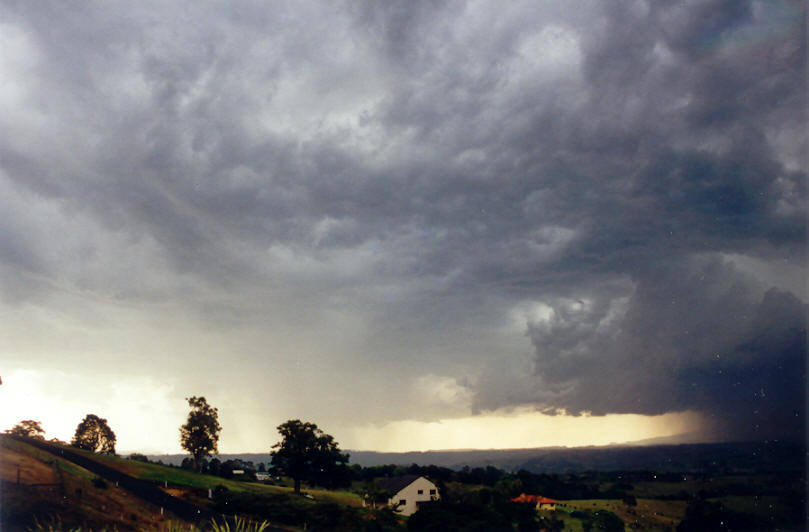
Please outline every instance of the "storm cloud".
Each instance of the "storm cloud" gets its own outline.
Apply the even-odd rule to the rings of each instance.
[[[468,2],[228,4],[114,3],[99,6],[13,2],[0,4],[0,177],[0,302],[18,317],[7,322],[0,351],[8,367],[59,368],[67,359],[114,378],[124,363],[137,374],[154,367],[178,380],[179,397],[206,387],[224,391],[248,383],[259,391],[247,410],[274,403],[276,416],[311,415],[337,423],[424,419],[529,405],[543,411],[658,414],[690,410],[706,414],[719,438],[803,437],[805,409],[806,301],[806,14],[801,2],[708,1],[693,2],[525,3]],[[424,394],[424,382],[439,383],[452,393]],[[388,395],[409,398],[404,404],[366,399]]]

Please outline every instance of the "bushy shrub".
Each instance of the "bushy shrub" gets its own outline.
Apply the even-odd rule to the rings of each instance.
[[[424,505],[415,513],[409,517],[407,524],[408,530],[453,532],[468,531],[513,531],[511,521],[501,514],[489,508],[476,505],[443,503]]]

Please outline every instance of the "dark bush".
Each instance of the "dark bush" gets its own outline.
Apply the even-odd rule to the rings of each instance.
[[[635,496],[630,494],[628,494],[622,499],[625,504],[629,506],[637,506],[637,501]]]
[[[711,531],[760,530],[766,528],[765,524],[752,515],[736,513],[727,509],[719,502],[713,502],[701,499],[697,499],[688,504],[684,518],[677,528],[677,532]]]
[[[489,508],[476,505],[460,504],[437,503],[424,505],[408,519],[407,528],[411,530],[426,531],[468,532],[509,531],[513,530],[511,522],[502,515]]]
[[[612,512],[605,510],[597,510],[593,515],[593,528],[599,531],[620,532],[624,532],[625,528],[625,524],[621,518]]]

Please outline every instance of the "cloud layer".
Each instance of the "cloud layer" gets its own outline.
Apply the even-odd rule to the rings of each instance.
[[[491,2],[296,4],[271,6],[248,2],[191,6],[160,2],[106,7],[4,2],[0,12],[0,210],[0,302],[7,319],[0,351],[10,368],[83,368],[89,378],[112,378],[124,372],[180,378],[176,396],[207,394],[253,415],[269,407],[269,418],[315,417],[321,426],[442,417],[526,405],[545,411],[660,414],[692,409],[715,420],[714,430],[729,438],[803,436],[806,338],[806,14],[800,2],[706,1],[657,4],[643,1],[509,4]],[[255,393],[239,398],[232,391],[246,386]]]

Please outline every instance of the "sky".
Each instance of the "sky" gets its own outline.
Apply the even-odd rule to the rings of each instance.
[[[122,451],[179,452],[179,428],[188,412],[185,397],[203,396],[220,411],[220,452],[264,452],[278,439],[276,426],[291,418],[314,422],[346,448],[384,451],[595,445],[664,438],[674,441],[805,439],[807,286],[807,28],[804,3],[782,0],[446,2],[32,2],[0,0],[0,430],[24,419],[40,420],[47,436],[69,440],[84,414],[107,418]]]

